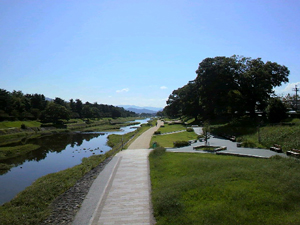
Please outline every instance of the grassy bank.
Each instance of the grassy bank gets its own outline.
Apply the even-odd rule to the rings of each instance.
[[[71,132],[77,130],[89,132],[98,131],[116,130],[125,125],[134,125],[138,123],[133,122],[128,124],[127,122],[137,118],[121,118],[119,119],[112,120],[110,119],[103,119],[102,121],[98,121],[90,122],[90,124],[82,123],[74,123],[80,126],[74,126],[70,129],[54,129],[44,130],[40,128],[31,129],[31,128],[23,130],[22,132],[13,133],[4,135],[0,135],[0,160],[3,160],[16,157],[22,154],[25,154],[30,151],[36,150],[39,146],[32,146],[26,145],[26,142],[31,139],[39,138],[47,135],[51,135],[61,133]],[[18,145],[14,147],[2,147],[11,144]],[[19,121],[20,123],[25,121]]]
[[[40,127],[42,123],[35,121],[16,121],[10,122],[6,121],[0,122],[0,127],[3,127],[3,129],[0,128],[0,146],[8,145],[20,142],[23,140],[37,138],[45,135],[49,135],[59,133],[74,131],[92,131],[113,130],[118,129],[126,123],[126,122],[134,120],[140,118],[130,117],[125,118],[119,118],[115,119],[109,118],[84,120],[80,119],[73,119],[69,121],[63,121],[67,124],[63,129],[59,128],[52,127],[51,128],[52,124],[46,124],[51,127]],[[26,129],[21,129],[21,124],[25,125]]]
[[[254,147],[269,148],[275,144],[281,145],[284,151],[289,150],[293,148],[300,149],[300,119],[293,119],[281,124],[272,125],[268,124],[258,126],[258,123],[254,121],[248,120],[233,121],[233,122],[221,125],[212,126],[211,131],[216,134],[224,134],[233,135],[238,137],[237,141],[243,142],[243,146],[248,147]]]
[[[163,153],[156,154],[154,152],[150,154],[150,160],[152,191],[152,199],[154,210],[154,214],[158,225],[163,224],[238,224],[300,224],[300,173],[299,175],[300,164],[298,160],[278,158],[268,159],[263,159],[243,158],[205,154]]]
[[[26,127],[40,127],[41,123],[37,121],[3,121],[1,122],[0,123],[0,129],[15,128],[20,128],[23,123]]]
[[[159,146],[166,147],[173,147],[173,142],[178,141],[187,141],[197,139],[197,137],[198,135],[193,132],[189,132],[186,131],[182,132],[170,134],[162,135],[154,135],[151,140],[151,143],[157,142],[159,145]],[[158,130],[159,132],[160,130],[162,134],[176,131],[186,130],[186,127],[182,125],[177,124],[171,125],[165,124],[164,127],[160,127]]]
[[[26,144],[26,145],[10,147],[0,147],[0,159],[3,160],[25,154],[31,151],[38,149],[40,146],[32,144]]]
[[[88,172],[109,157],[121,150],[122,142],[121,144],[122,135],[109,135],[109,144],[112,148],[112,150],[103,155],[98,155],[83,159],[81,164],[71,168],[61,171],[57,173],[49,174],[36,180],[33,184],[20,193],[11,201],[0,206],[0,219],[1,225],[24,224],[38,224],[46,218],[50,213],[50,204],[60,195],[73,186],[81,178]],[[146,129],[150,129],[150,126],[144,125],[144,126],[130,133],[123,135],[123,139],[124,143],[128,142],[134,135],[138,135]]]
[[[81,164],[71,168],[61,171],[57,173],[49,174],[36,180],[33,184],[20,193],[11,201],[0,206],[0,212],[1,224],[5,225],[20,224],[38,224],[50,214],[50,210],[48,207],[54,199],[74,185],[82,176],[95,167],[106,158],[109,154],[105,155],[92,156],[88,158],[84,158]]]
[[[174,124],[170,125],[166,123],[165,122],[164,126],[161,126],[158,130],[159,132],[160,130],[162,134],[165,133],[173,132],[182,130],[186,130],[186,127],[184,125],[178,124]]]

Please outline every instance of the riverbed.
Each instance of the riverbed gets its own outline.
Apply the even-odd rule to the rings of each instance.
[[[120,131],[104,132],[74,132],[66,134],[60,134],[39,138],[35,140],[30,140],[29,143],[40,145],[40,148],[25,155],[10,160],[8,163],[16,165],[5,173],[0,176],[0,205],[9,201],[21,191],[32,184],[38,178],[48,174],[53,173],[72,167],[81,163],[82,158],[96,155],[103,154],[111,149],[106,143],[107,141],[107,137],[111,134],[125,134],[134,131],[139,125],[122,127]],[[132,122],[146,123],[150,119],[145,119],[141,120],[136,120]]]

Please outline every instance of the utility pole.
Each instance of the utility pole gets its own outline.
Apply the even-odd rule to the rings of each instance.
[[[294,89],[293,87],[293,91],[297,92],[296,93],[296,112],[298,111],[298,107],[297,100],[298,102],[297,98],[297,94],[300,89],[296,87],[298,86],[296,84]]]

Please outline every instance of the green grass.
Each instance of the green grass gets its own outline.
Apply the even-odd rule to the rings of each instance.
[[[152,136],[151,143],[156,142],[160,145],[158,146],[167,147],[173,147],[173,142],[178,141],[187,141],[197,139],[198,135],[193,132],[189,132],[185,131],[183,132],[170,134],[162,135],[158,135]],[[171,126],[173,126],[172,124]]]
[[[182,125],[178,124],[171,125],[167,124],[164,124],[164,127],[161,127],[157,130],[160,131],[162,132],[160,133],[167,133],[176,131],[185,130],[186,130],[186,127]]]
[[[2,225],[24,224],[38,224],[48,216],[50,212],[50,208],[48,208],[52,201],[71,187],[85,174],[89,171],[94,168],[107,157],[108,157],[109,153],[105,155],[90,156],[92,157],[82,159],[82,164],[81,164],[71,168],[61,171],[57,173],[49,174],[36,180],[33,184],[20,193],[11,201],[0,206],[0,216]]]
[[[20,128],[23,123],[26,127],[38,127],[42,124],[40,122],[36,121],[2,121],[4,122],[0,122],[0,129],[15,128],[13,127]]]
[[[152,189],[152,201],[157,225],[168,224],[176,225],[187,224],[270,224],[274,225],[279,224],[300,224],[300,164],[298,160],[281,158],[265,159],[242,158],[227,156],[220,156],[208,154],[166,153],[155,154],[154,152],[150,154],[151,179]]]
[[[268,126],[260,128],[260,140],[261,140],[260,144],[265,147],[268,148],[274,145],[274,144],[278,144],[282,146],[284,152],[292,149],[293,148],[300,149],[300,125],[296,125],[294,126]],[[241,137],[241,140],[250,140],[253,142],[258,142],[258,133],[254,133],[250,135],[245,135]]]
[[[253,121],[247,120],[236,121],[229,123],[221,125],[216,125],[211,127],[212,133],[217,134],[224,134],[233,135],[239,137],[236,139],[240,142],[243,142],[243,147],[250,147],[269,148],[275,144],[281,145],[284,152],[293,148],[300,149],[300,119],[293,119],[285,122],[295,123],[291,126],[287,125],[266,125],[259,128],[259,135],[258,134],[258,124]],[[260,143],[259,141],[259,137],[260,135]]]
[[[41,146],[37,145],[31,144],[25,144],[27,145],[23,145],[11,147],[0,147],[0,160],[3,160],[16,157],[22,155],[23,155],[31,151],[38,149]]]

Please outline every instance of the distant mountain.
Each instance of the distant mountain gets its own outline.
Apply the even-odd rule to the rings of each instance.
[[[45,96],[45,100],[48,101],[53,101],[53,99],[46,97]]]
[[[159,111],[163,110],[162,108],[154,107],[141,107],[133,105],[118,105],[118,107],[122,107],[127,110],[132,111],[139,114],[144,113],[155,114]]]

